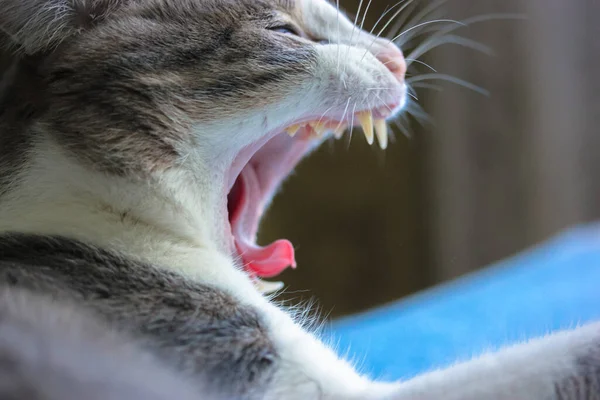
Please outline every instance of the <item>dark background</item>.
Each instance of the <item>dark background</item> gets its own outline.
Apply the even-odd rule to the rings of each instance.
[[[298,269],[282,275],[288,287],[283,299],[305,300],[316,299],[324,315],[338,316],[389,302],[435,284],[456,277],[518,252],[576,223],[594,220],[600,216],[599,148],[600,90],[600,1],[591,0],[450,0],[443,5],[437,17],[459,19],[475,15],[498,13],[519,13],[527,19],[491,21],[460,29],[457,33],[487,45],[496,53],[491,56],[453,45],[443,46],[422,59],[441,72],[462,78],[490,91],[488,98],[453,84],[436,82],[444,91],[417,90],[419,102],[432,117],[433,125],[420,126],[411,121],[409,138],[396,131],[394,142],[386,152],[367,146],[359,133],[349,142],[327,143],[315,154],[303,162],[282,189],[262,227],[262,243],[281,237],[290,238],[297,248]],[[369,28],[386,8],[397,1],[372,0],[365,24]],[[351,13],[357,11],[359,0],[340,0],[340,4]],[[419,8],[432,4],[432,0],[417,0]],[[422,68],[411,75],[428,72]]]

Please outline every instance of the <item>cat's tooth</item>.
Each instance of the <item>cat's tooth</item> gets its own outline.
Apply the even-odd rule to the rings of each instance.
[[[260,292],[264,294],[268,294],[276,292],[280,290],[284,287],[284,283],[280,281],[275,282],[262,280],[263,279],[256,278],[254,283],[257,288]]]
[[[369,111],[358,112],[357,117],[363,129],[364,134],[369,145],[372,145],[374,142],[373,119],[372,113]]]
[[[388,129],[387,124],[385,119],[378,119],[374,121],[374,123],[375,133],[377,137],[380,146],[384,151],[387,147],[388,143]]]
[[[286,127],[286,131],[290,137],[294,137],[300,129],[301,127],[301,125],[297,124],[293,125],[292,125],[287,128]]]
[[[344,134],[347,128],[347,124],[342,124],[334,130],[333,134],[336,139],[340,139]]]
[[[312,122],[308,125],[310,125],[317,137],[321,137],[324,135],[327,130],[326,124],[322,122]]]

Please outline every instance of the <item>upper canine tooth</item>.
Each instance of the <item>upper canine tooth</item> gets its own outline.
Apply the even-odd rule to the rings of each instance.
[[[357,113],[357,117],[362,127],[367,141],[369,145],[372,145],[374,141],[373,118],[371,111],[365,111]]]
[[[322,122],[312,122],[309,124],[319,138],[320,137],[324,135],[324,134],[327,130],[326,124]]]
[[[374,123],[375,133],[379,142],[381,149],[385,150],[387,148],[388,142],[388,131],[387,124],[385,119],[378,119],[374,121]]]
[[[294,137],[301,127],[299,124],[294,124],[296,125],[292,125],[287,128],[286,127],[286,131],[290,137]]]

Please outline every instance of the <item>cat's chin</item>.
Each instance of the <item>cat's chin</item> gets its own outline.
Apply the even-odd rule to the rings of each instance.
[[[368,144],[373,144],[376,139],[383,150],[387,147],[388,137],[386,118],[398,111],[399,104],[390,104],[373,110],[363,110],[351,116],[308,118],[296,121],[241,150],[235,159],[227,174],[227,190],[228,230],[231,234],[231,247],[251,277],[256,280],[265,291],[279,290],[281,283],[267,284],[259,278],[271,278],[278,275],[289,267],[296,268],[296,263],[293,245],[287,240],[281,239],[266,246],[260,246],[255,242],[261,217],[277,189],[301,159],[330,135],[340,139],[350,124],[361,126]]]

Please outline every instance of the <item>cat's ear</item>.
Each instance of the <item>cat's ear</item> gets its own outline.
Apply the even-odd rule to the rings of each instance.
[[[0,39],[0,46],[7,46],[18,52],[33,54],[50,50],[71,37],[99,23],[123,4],[126,0],[0,0],[0,30],[3,34],[4,40]]]

